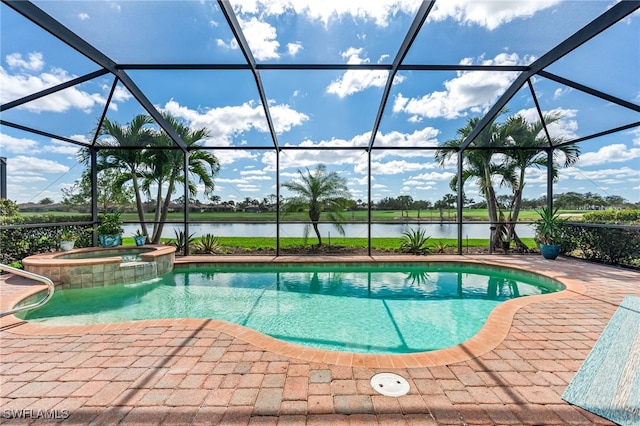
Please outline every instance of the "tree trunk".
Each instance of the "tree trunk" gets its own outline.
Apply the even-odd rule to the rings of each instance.
[[[160,226],[160,219],[162,211],[163,202],[162,193],[162,186],[161,182],[158,182],[158,187],[155,206],[156,204],[154,215],[154,230],[152,240],[152,244],[158,244],[160,240],[161,230],[158,234],[158,230]]]
[[[518,188],[514,193],[514,200],[513,209],[512,213],[511,218],[512,223],[509,224],[508,228],[508,237],[513,240],[516,244],[518,248],[527,250],[527,246],[523,243],[517,235],[515,229],[518,219],[521,208],[522,192],[522,188]]]
[[[136,173],[132,170],[132,178],[135,196],[138,215],[142,232],[144,235],[148,235],[148,232],[145,220],[144,212],[144,208],[141,195]]]
[[[516,245],[518,249],[524,252],[528,252],[529,249],[527,245],[522,241],[514,230],[513,233],[512,238]]]
[[[318,240],[318,246],[319,248],[322,244],[322,240],[320,232],[318,226],[318,222],[316,221],[312,221],[312,226],[317,236]]]
[[[518,248],[524,251],[528,250],[528,248],[520,239],[517,235],[515,229],[519,217],[519,213],[521,209],[525,175],[525,168],[521,166],[520,173],[519,184],[518,188],[514,191],[513,204],[512,208],[511,219],[512,223],[508,226],[508,237],[514,240]]]
[[[154,232],[153,244],[159,244],[164,226],[167,218],[169,206],[171,201],[171,195],[173,191],[175,184],[175,180],[173,175],[170,180],[166,195],[164,201],[160,219],[157,225],[156,230],[158,232]],[[188,235],[184,237],[188,239]]]
[[[496,228],[493,234],[493,238],[490,238],[490,252],[493,252],[499,244],[500,240],[500,232],[501,230],[498,218],[497,199],[493,187],[489,186],[486,190],[487,208],[488,210],[489,220],[491,224],[490,226]]]

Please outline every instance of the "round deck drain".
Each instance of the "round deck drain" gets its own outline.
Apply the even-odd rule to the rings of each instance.
[[[381,373],[374,375],[371,379],[371,385],[376,391],[386,396],[400,396],[405,395],[409,392],[410,388],[408,381],[401,376],[393,373]]]

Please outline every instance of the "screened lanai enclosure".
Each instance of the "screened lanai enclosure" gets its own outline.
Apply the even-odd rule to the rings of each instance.
[[[178,235],[253,236],[274,239],[279,254],[282,239],[306,234],[304,212],[288,210],[302,193],[291,189],[321,175],[332,177],[345,186],[341,192],[334,187],[318,209],[326,210],[333,201],[343,234],[333,226],[328,210],[321,213],[318,228],[325,245],[341,237],[366,239],[369,254],[374,237],[401,237],[406,230],[423,229],[428,236],[456,239],[459,254],[471,238],[491,239],[491,251],[500,238],[532,237],[531,219],[517,217],[524,204],[553,207],[557,194],[588,193],[640,203],[640,1],[473,1],[317,0],[176,1],[1,1],[1,117],[2,197],[18,202],[22,210],[54,211],[61,217],[86,213],[86,226],[95,227],[104,212],[124,212],[126,233],[143,228],[155,242]]]

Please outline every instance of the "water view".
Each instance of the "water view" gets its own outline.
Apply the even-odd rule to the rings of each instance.
[[[276,237],[276,225],[267,223],[228,223],[218,224],[206,223],[197,224],[191,223],[189,227],[189,233],[198,236],[209,234],[227,237],[235,236],[242,237]],[[410,229],[417,229],[419,225],[395,224],[373,224],[371,230],[371,237],[378,238],[402,237],[404,232]],[[420,225],[431,238],[457,238],[457,224],[441,224],[424,224]],[[489,238],[490,233],[489,224],[484,223],[480,224],[464,224],[462,233],[463,239],[470,238]],[[289,223],[280,225],[280,237],[303,237],[305,223]],[[345,237],[356,238],[368,238],[367,224],[344,224]],[[331,224],[320,224],[320,230],[324,238],[341,237]],[[162,236],[168,238],[175,238],[175,231],[182,231],[182,224],[166,224]],[[533,228],[527,224],[521,224],[516,229],[520,237],[534,237]],[[124,235],[132,235],[140,227],[136,225],[126,225]]]

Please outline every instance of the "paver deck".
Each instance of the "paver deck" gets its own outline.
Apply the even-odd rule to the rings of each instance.
[[[557,296],[516,299],[511,305],[502,303],[490,317],[480,334],[464,345],[442,351],[398,357],[357,355],[308,349],[279,342],[255,332],[219,321],[186,319],[131,322],[126,324],[74,327],[51,327],[23,322],[11,316],[0,319],[0,424],[41,424],[45,423],[113,425],[207,424],[250,425],[431,425],[612,424],[604,419],[562,401],[561,396],[625,295],[640,295],[640,273],[564,258],[549,262],[538,256],[428,256],[422,260],[468,260],[507,265],[545,273],[566,282],[570,289]],[[3,274],[0,278],[0,309],[7,310],[38,286],[24,279]],[[370,386],[371,377],[380,372],[394,372],[408,379],[411,387],[408,396],[390,397],[376,393]],[[243,258],[224,261],[308,261],[308,258]],[[385,258],[343,259],[377,261]],[[336,257],[314,260],[343,261]],[[391,260],[404,260],[396,255]]]

